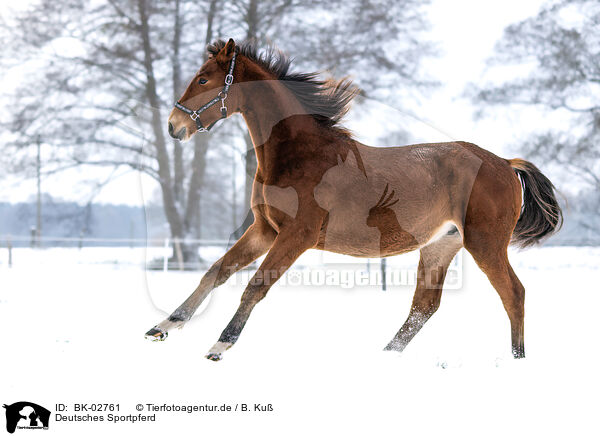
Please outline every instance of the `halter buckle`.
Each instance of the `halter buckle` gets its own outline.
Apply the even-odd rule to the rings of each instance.
[[[190,114],[190,118],[195,121],[198,118],[199,114],[195,111]]]
[[[227,74],[225,77],[225,84],[227,85],[231,85],[233,82],[234,78],[232,74]]]

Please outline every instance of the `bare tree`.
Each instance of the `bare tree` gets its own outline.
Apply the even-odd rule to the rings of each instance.
[[[389,1],[366,0],[333,0],[325,4],[312,5],[314,9],[324,18],[318,20],[317,29],[305,35],[296,35],[299,46],[297,61],[304,65],[316,64],[318,68],[328,70],[340,75],[351,75],[364,92],[373,97],[390,101],[399,106],[397,96],[423,92],[437,84],[425,75],[421,65],[424,58],[437,54],[436,47],[427,37],[429,27],[426,17],[426,9],[430,2],[415,0]],[[310,21],[315,16],[308,16],[303,19]]]
[[[3,60],[10,63],[10,56],[36,64],[35,74],[25,79],[13,96],[15,110],[11,119],[5,124],[9,131],[19,132],[8,141],[14,149],[27,151],[36,135],[42,135],[45,143],[51,146],[52,154],[46,161],[45,173],[52,173],[79,166],[128,167],[155,179],[160,186],[165,214],[173,238],[183,239],[197,236],[201,185],[204,173],[208,137],[198,136],[192,150],[185,151],[179,142],[169,140],[164,130],[164,120],[172,104],[184,87],[182,69],[188,71],[202,63],[205,45],[213,39],[214,22],[217,18],[216,0],[205,0],[201,9],[207,14],[198,14],[198,1],[151,2],[144,0],[132,2],[113,0],[91,4],[84,1],[74,0],[58,3],[45,0],[16,18],[13,23],[5,23],[4,32],[12,34],[11,44],[12,54]],[[197,246],[183,245],[185,261],[198,260]],[[203,38],[197,39],[197,29],[204,26]],[[133,116],[136,125],[132,132],[130,122],[123,122]],[[61,48],[61,41],[68,41],[68,50]]]
[[[497,43],[495,56],[490,59],[491,66],[508,65],[522,65],[527,67],[528,73],[500,84],[472,87],[468,91],[484,112],[491,105],[527,105],[570,115],[571,127],[565,130],[553,129],[541,132],[525,139],[520,145],[528,156],[542,162],[556,165],[570,175],[576,175],[595,191],[600,193],[600,107],[598,103],[600,95],[600,5],[597,1],[585,0],[561,0],[548,2],[535,16],[507,27],[501,40]]]

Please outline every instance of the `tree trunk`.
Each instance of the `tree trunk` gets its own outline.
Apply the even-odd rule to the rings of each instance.
[[[194,137],[194,154],[191,166],[191,175],[189,179],[183,224],[185,239],[200,239],[201,235],[200,228],[201,215],[200,217],[202,187],[205,175],[206,165],[206,157],[208,149],[210,136],[207,134],[196,134]],[[195,242],[190,242],[181,244],[181,249],[184,260],[188,267],[194,269],[196,265],[200,265],[202,261],[199,251],[200,247],[199,243]],[[213,37],[213,24],[216,14],[216,10],[217,0],[211,0],[207,16],[207,28],[205,36],[205,43],[209,44]],[[203,64],[207,59],[207,55],[204,51],[203,58]]]
[[[173,238],[183,238],[183,224],[180,212],[177,206],[177,202],[175,198],[170,168],[170,161],[162,127],[162,121],[159,109],[160,105],[156,87],[156,82],[153,68],[152,57],[152,51],[150,39],[146,0],[138,0],[138,4],[140,19],[140,35],[143,43],[144,59],[144,66],[146,74],[146,97],[152,109],[151,125],[154,136],[154,143],[158,165],[159,180],[165,213],[170,229]]]
[[[184,224],[185,234],[188,239],[199,239],[201,235],[199,230],[200,216],[200,203],[202,186],[205,174],[206,164],[206,157],[210,136],[206,135],[195,135],[194,140],[194,156],[192,162],[192,172],[189,183],[188,190],[188,194],[184,219]],[[198,251],[199,247],[199,243],[188,243],[183,250],[185,261],[192,263],[201,263],[201,259]]]

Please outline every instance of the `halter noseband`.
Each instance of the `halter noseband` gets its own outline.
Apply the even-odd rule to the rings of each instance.
[[[218,95],[197,110],[192,110],[182,105],[179,101],[174,104],[174,107],[189,115],[191,119],[195,121],[198,132],[207,132],[216,124],[217,120],[212,123],[207,127],[204,127],[199,117],[199,114],[221,101],[221,119],[226,118],[227,116],[227,108],[225,105],[225,101],[227,97],[229,88],[233,81],[234,80],[233,73],[235,65],[236,55],[234,50],[229,68],[228,73],[225,77],[225,84],[222,90],[218,94]]]

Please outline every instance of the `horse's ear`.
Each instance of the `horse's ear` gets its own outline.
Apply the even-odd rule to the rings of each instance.
[[[229,40],[223,48],[218,54],[216,59],[223,62],[227,62],[230,61],[235,50],[235,44],[234,40],[230,38]]]

